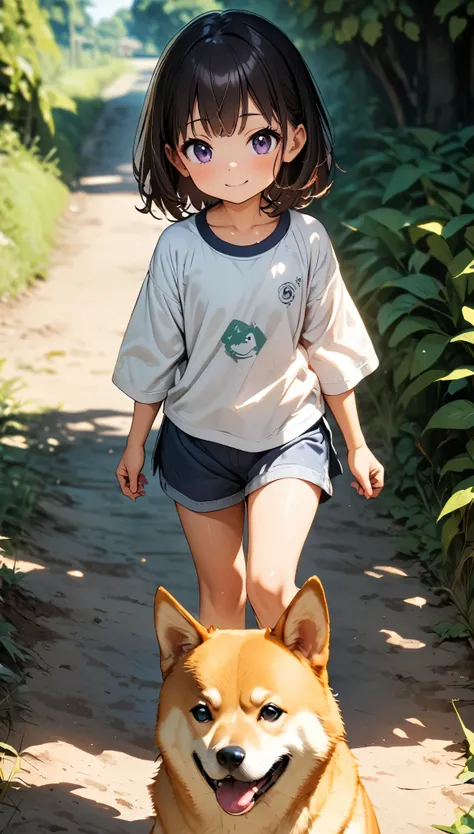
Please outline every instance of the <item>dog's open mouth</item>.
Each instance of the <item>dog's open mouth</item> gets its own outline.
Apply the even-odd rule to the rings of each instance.
[[[245,813],[255,806],[256,802],[273,786],[285,771],[289,763],[290,757],[286,754],[272,766],[265,776],[258,780],[250,782],[240,781],[230,776],[220,781],[212,779],[205,771],[197,754],[193,753],[193,757],[197,767],[208,784],[215,792],[218,803],[225,812],[231,815],[240,815]]]

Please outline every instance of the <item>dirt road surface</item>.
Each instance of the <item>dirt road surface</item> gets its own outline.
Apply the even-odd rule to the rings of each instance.
[[[42,515],[20,567],[30,572],[28,583],[41,600],[37,648],[46,667],[33,672],[28,697],[32,720],[19,728],[26,751],[21,807],[10,828],[19,834],[62,832],[97,834],[148,834],[150,806],[146,789],[155,768],[153,734],[159,686],[159,662],[152,621],[152,601],[157,586],[163,584],[190,610],[197,611],[197,591],[192,562],[172,504],[160,491],[158,483],[151,478],[147,498],[133,504],[120,496],[113,474],[130,424],[131,402],[112,385],[110,376],[121,339],[162,224],[134,210],[138,202],[129,159],[133,135],[152,65],[138,60],[127,75],[108,89],[106,106],[88,143],[89,165],[61,225],[49,280],[38,285],[19,300],[0,306],[0,356],[8,356],[6,375],[20,375],[28,384],[27,396],[51,409],[42,421],[45,448],[51,448],[40,505]],[[320,510],[301,562],[299,580],[317,572],[325,585],[332,617],[331,682],[339,697],[351,744],[359,760],[363,778],[377,809],[383,834],[432,831],[432,823],[451,825],[456,804],[468,807],[473,803],[473,786],[459,786],[461,732],[449,700],[459,697],[466,721],[474,726],[472,653],[446,642],[440,646],[429,627],[447,615],[419,579],[416,564],[395,559],[387,521],[377,517],[375,504],[356,497],[346,475],[337,481],[336,498]]]

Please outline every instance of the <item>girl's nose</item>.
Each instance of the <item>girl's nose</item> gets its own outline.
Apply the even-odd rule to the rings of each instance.
[[[231,169],[237,167],[237,162],[233,161],[232,160],[229,164],[229,168]]]

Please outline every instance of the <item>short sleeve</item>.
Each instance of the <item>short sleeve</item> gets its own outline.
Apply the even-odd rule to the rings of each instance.
[[[360,315],[343,281],[335,252],[324,227],[316,220],[316,229],[310,236],[310,284],[301,342],[308,352],[310,366],[318,377],[323,394],[335,395],[347,392],[378,367],[379,363],[373,345]]]
[[[113,383],[128,396],[137,402],[148,403],[160,402],[165,399],[170,388],[174,386],[177,368],[185,357],[184,324],[177,283],[174,274],[174,265],[165,246],[160,246],[159,242],[152,259],[148,273],[143,283],[122,341],[112,379]]]

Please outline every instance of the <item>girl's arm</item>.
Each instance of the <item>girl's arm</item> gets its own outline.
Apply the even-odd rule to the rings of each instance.
[[[134,412],[131,426],[127,442],[127,447],[143,447],[145,444],[152,426],[161,407],[162,402],[150,403],[135,402],[134,407]]]
[[[357,480],[350,485],[357,489],[359,495],[365,495],[366,498],[377,497],[384,486],[384,471],[383,467],[368,448],[360,424],[357,409],[354,388],[346,392],[336,395],[323,395],[333,414],[344,437],[348,452],[348,462],[350,470]]]
[[[134,501],[138,498],[146,494],[144,488],[147,483],[146,477],[141,473],[145,460],[144,446],[152,426],[161,406],[161,402],[153,403],[144,403],[135,401],[133,418],[125,450],[120,460],[115,473],[123,494]]]
[[[329,395],[325,394],[324,397],[336,420],[344,438],[348,452],[355,451],[366,444],[360,424],[357,409],[354,388],[348,391],[337,395]]]

